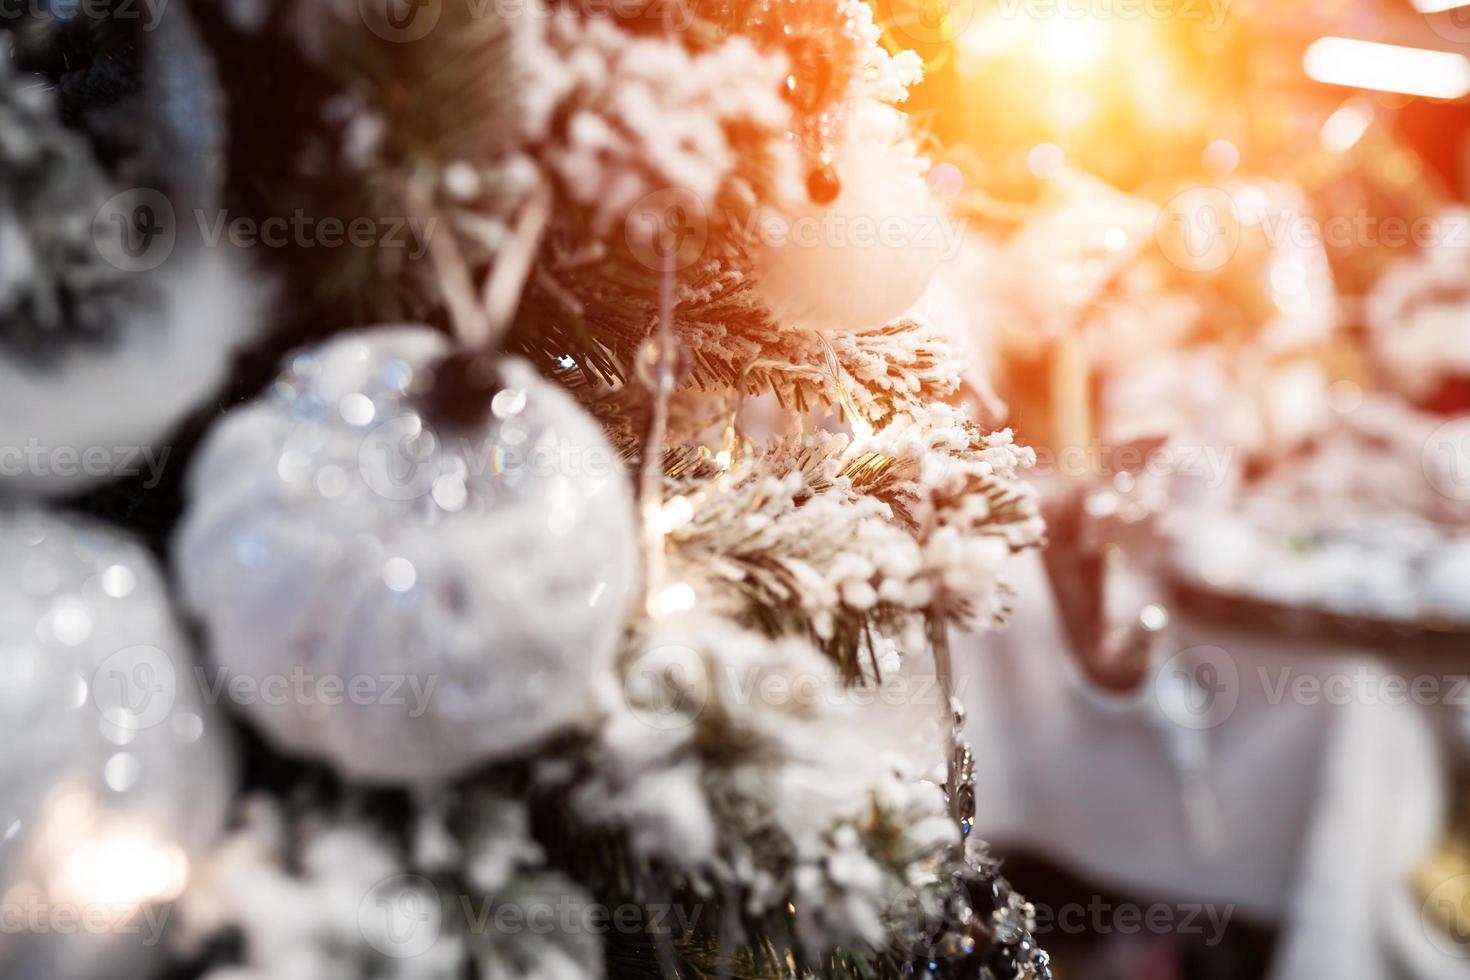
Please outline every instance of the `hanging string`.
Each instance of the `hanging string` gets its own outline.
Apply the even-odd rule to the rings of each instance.
[[[662,599],[664,593],[666,572],[665,530],[663,516],[663,461],[669,414],[669,402],[676,383],[675,361],[677,354],[676,341],[673,331],[674,288],[676,252],[666,249],[660,280],[658,321],[656,330],[639,355],[648,371],[639,373],[653,394],[649,423],[641,463],[640,497],[647,576],[646,603],[649,614],[656,616],[666,611]]]
[[[431,262],[441,295],[449,312],[452,329],[459,346],[469,350],[481,350],[488,346],[491,336],[490,324],[485,312],[477,300],[470,270],[454,241],[452,229],[438,233],[443,225],[442,217],[433,204],[421,181],[409,181],[404,197],[412,216],[425,228]]]
[[[497,349],[511,324],[548,226],[554,200],[551,186],[544,176],[539,176],[535,187],[517,213],[509,234],[497,250],[494,265],[478,297],[471,269],[456,244],[454,228],[444,221],[423,181],[410,181],[403,196],[412,215],[426,230],[430,257],[441,294],[448,309],[455,338],[463,349],[475,351]]]
[[[951,817],[962,832],[956,850],[958,859],[963,860],[966,839],[974,826],[973,756],[971,748],[964,738],[965,711],[956,694],[953,664],[943,598],[938,598],[927,612],[927,632],[941,694],[941,722],[944,727],[948,751],[946,765],[946,788]]]
[[[490,335],[489,342],[498,344],[513,320],[551,217],[553,198],[551,186],[544,176],[538,174],[536,185],[518,213],[509,238],[498,254],[494,268],[485,284],[482,298]]]

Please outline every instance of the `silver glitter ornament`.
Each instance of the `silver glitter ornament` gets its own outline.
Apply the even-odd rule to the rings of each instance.
[[[121,478],[156,485],[170,456],[169,434],[226,381],[235,351],[255,337],[265,305],[263,291],[228,238],[212,242],[200,232],[204,215],[221,215],[224,104],[211,57],[184,9],[178,8],[123,46],[100,21],[86,35],[99,45],[92,66],[69,76],[75,84],[53,91],[40,79],[20,72],[0,53],[0,396],[0,496],[68,497]],[[125,182],[108,173],[88,136],[63,118],[87,106],[86,117],[106,117],[117,140],[128,146]],[[68,92],[110,92],[109,84],[139,75],[141,86],[109,109],[67,103]],[[70,17],[32,5],[36,38],[60,33]],[[108,137],[107,157],[124,149]],[[70,50],[63,46],[51,54],[58,60]]]
[[[481,762],[515,755],[580,718],[624,628],[638,578],[635,523],[629,483],[598,425],[567,395],[519,359],[450,360],[448,341],[427,327],[403,326],[344,336],[292,358],[269,395],[224,419],[207,440],[189,480],[190,506],[179,535],[177,553],[183,594],[207,625],[213,658],[250,697],[234,699],[281,749],[327,760],[356,780],[412,783],[452,777]],[[465,390],[448,404],[451,379]]]
[[[170,610],[163,578],[143,547],[109,529],[36,509],[0,509],[0,787],[0,884],[5,922],[0,937],[0,976],[135,977],[148,976],[165,948],[159,942],[169,904],[187,884],[191,859],[206,848],[223,825],[235,781],[223,723],[202,701],[188,645]]]

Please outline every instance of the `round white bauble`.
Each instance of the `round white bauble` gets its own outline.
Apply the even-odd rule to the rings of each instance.
[[[794,199],[784,207],[761,209],[755,216],[752,252],[757,298],[780,324],[823,331],[864,330],[884,325],[903,315],[921,296],[944,258],[959,248],[960,224],[946,218],[941,203],[931,192],[925,178],[926,163],[906,136],[904,115],[886,104],[869,101],[856,105],[832,164],[842,188],[831,204],[822,205],[787,194]]]
[[[183,417],[223,384],[236,349],[248,338],[261,306],[259,285],[247,284],[231,260],[205,249],[154,271],[136,273],[156,291],[156,303],[138,307],[118,325],[115,343],[73,350],[61,363],[40,368],[27,362],[0,357],[0,493],[38,497],[70,496],[115,479],[130,477],[155,478],[168,457],[163,441]]]
[[[1470,541],[1462,538],[1445,543],[1432,552],[1425,564],[1423,572],[1422,595],[1429,615],[1463,627],[1470,623],[1470,593],[1465,584],[1470,581]]]
[[[199,216],[218,214],[223,180],[224,103],[210,55],[184,10],[161,20],[136,53],[146,92],[120,120],[149,138],[126,169],[147,178],[147,186],[118,187],[104,175],[86,138],[60,125],[55,98],[31,80],[0,70],[0,100],[19,83],[31,114],[19,127],[37,138],[17,141],[7,156],[23,155],[34,172],[0,190],[0,250],[4,255],[0,289],[0,495],[55,497],[76,494],[119,477],[154,478],[168,456],[165,440],[185,416],[225,383],[235,350],[251,339],[267,292],[258,281],[247,281],[243,262],[228,243],[198,240]],[[128,63],[133,53],[108,51]],[[46,153],[28,144],[45,139]]]
[[[177,541],[178,568],[185,599],[206,623],[214,661],[254,697],[234,699],[282,749],[325,759],[356,780],[409,783],[450,777],[484,761],[514,755],[579,718],[597,678],[610,662],[638,582],[637,537],[629,483],[600,428],[575,401],[520,360],[507,357],[481,366],[485,391],[453,405],[458,424],[444,423],[425,407],[445,395],[433,376],[451,350],[444,338],[426,327],[391,327],[345,336],[293,357],[268,396],[226,417],[207,438],[188,483],[189,507]],[[268,685],[287,692],[284,697],[264,697]]]
[[[0,976],[139,977],[150,975],[164,947],[157,942],[167,908],[187,884],[191,859],[203,853],[223,825],[235,784],[224,719],[205,709],[188,644],[170,610],[164,579],[146,550],[113,530],[38,510],[0,508],[0,787],[0,893],[5,894],[6,928],[0,938]]]

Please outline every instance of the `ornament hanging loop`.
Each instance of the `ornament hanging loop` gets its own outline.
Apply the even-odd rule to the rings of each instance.
[[[443,220],[423,179],[410,181],[404,194],[408,209],[427,231],[428,250],[440,291],[450,316],[454,337],[461,348],[473,351],[498,349],[513,320],[552,215],[553,191],[544,175],[538,175],[537,184],[517,213],[509,234],[497,253],[492,269],[477,296],[472,270],[455,242],[454,227]]]

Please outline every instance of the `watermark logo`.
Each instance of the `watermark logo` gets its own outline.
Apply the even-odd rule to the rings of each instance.
[[[974,20],[976,9],[975,0],[881,0],[877,5],[879,23],[883,24],[893,39],[901,42],[906,46],[926,46],[952,43]]]
[[[1154,679],[1154,695],[1160,710],[1167,718],[1181,727],[1198,730],[1214,728],[1222,724],[1233,714],[1238,702],[1240,691],[1239,673],[1233,658],[1222,648],[1210,646],[1197,646],[1179,652],[1162,665]]]
[[[1421,907],[1421,924],[1426,937],[1436,949],[1447,956],[1459,959],[1470,958],[1470,874],[1461,874],[1445,880],[1430,891]]]
[[[438,892],[430,881],[418,875],[404,874],[381,880],[360,902],[358,910],[358,924],[363,937],[374,950],[390,959],[408,959],[426,954],[439,939],[443,926],[443,912]]]
[[[677,272],[689,267],[703,255],[708,241],[709,229],[708,212],[700,197],[688,188],[668,187],[649,193],[636,203],[625,219],[625,241],[634,258],[650,270]]]
[[[106,658],[94,672],[91,682],[92,700],[106,721],[121,731],[133,732],[157,726],[168,717],[176,702],[178,690],[178,676],[171,658],[160,648],[149,645],[135,645],[120,650]]]
[[[1457,3],[1449,9],[1441,9],[1434,12],[1425,12],[1422,16],[1432,32],[1443,39],[1457,45],[1470,44],[1470,6]],[[1444,7],[1446,3],[1439,3],[1439,7]]]
[[[171,256],[177,241],[176,215],[171,202],[162,192],[151,188],[133,188],[112,196],[99,210],[94,218],[92,231],[94,246],[101,257],[116,268],[129,272],[145,272],[159,267]]]
[[[1426,477],[1435,491],[1447,498],[1458,501],[1470,501],[1470,416],[1449,421],[1437,428],[1426,441],[1422,451],[1421,464]]]
[[[1215,187],[1199,187],[1184,191],[1176,195],[1165,204],[1156,221],[1156,239],[1166,259],[1179,268],[1193,272],[1209,272],[1218,270],[1228,263],[1235,254],[1240,244],[1240,222],[1234,199],[1226,190]]]
[[[706,707],[710,694],[710,680],[702,658],[694,648],[678,644],[665,644],[644,649],[625,669],[623,675],[623,692],[626,703],[633,715],[651,728],[662,731],[674,731],[694,725]]]
[[[364,24],[379,38],[392,43],[411,43],[422,39],[432,32],[438,24],[443,13],[442,0],[358,0],[359,14]]]
[[[370,431],[359,447],[359,468],[369,489],[385,499],[396,501],[409,501],[421,498],[431,493],[436,482],[447,469],[437,450],[437,438],[417,414],[407,413],[384,421]]]

